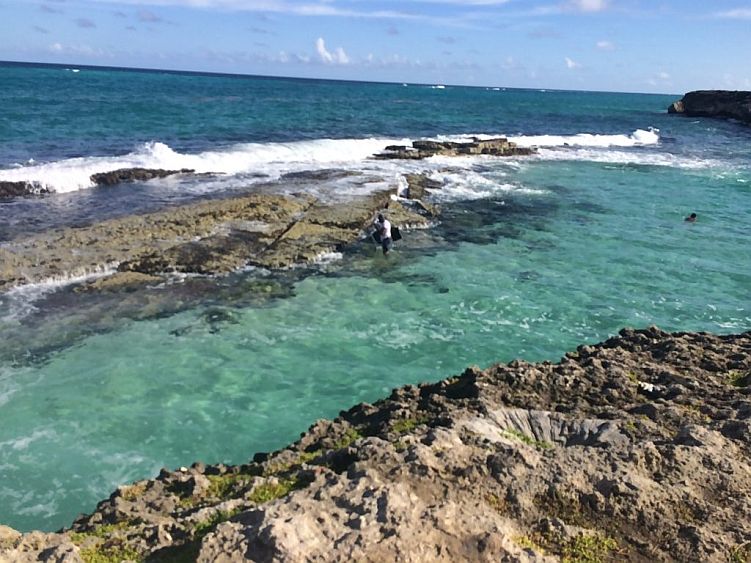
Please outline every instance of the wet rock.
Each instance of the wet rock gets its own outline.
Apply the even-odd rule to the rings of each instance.
[[[477,155],[508,156],[530,155],[536,152],[535,148],[520,147],[504,138],[483,140],[476,140],[469,142],[413,141],[411,147],[390,145],[382,152],[377,154],[373,157],[380,160],[395,159],[417,160],[439,155],[444,156]]]
[[[48,189],[40,184],[35,182],[15,181],[0,181],[0,199],[8,199],[18,197],[23,197],[51,193]]]
[[[145,181],[156,178],[161,178],[177,174],[186,174],[195,172],[191,169],[172,170],[137,168],[126,168],[107,172],[93,174],[90,178],[94,184],[104,186],[110,186],[122,183],[138,181]]]

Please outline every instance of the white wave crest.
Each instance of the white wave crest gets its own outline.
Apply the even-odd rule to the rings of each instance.
[[[583,133],[572,135],[548,135],[526,136],[513,136],[508,139],[523,147],[554,147],[563,146],[608,148],[613,147],[629,147],[655,145],[659,143],[659,129],[650,128],[646,130],[638,129],[629,135],[617,134],[606,135]]]
[[[490,177],[471,170],[452,172],[435,172],[430,174],[430,178],[442,183],[443,187],[432,194],[435,201],[446,202],[461,200],[473,200],[490,198],[505,194],[544,195],[546,191],[504,181],[498,177]]]
[[[143,168],[177,170],[192,169],[197,173],[240,174],[262,174],[273,178],[287,172],[328,167],[345,167],[364,160],[391,144],[408,144],[410,140],[402,139],[369,138],[365,139],[324,139],[283,143],[249,143],[234,145],[225,149],[189,154],[179,153],[166,144],[159,142],[146,143],[133,152],[122,156],[94,157],[83,157],[0,170],[0,180],[35,182],[57,192],[70,192],[93,187],[91,175],[126,168]]]
[[[46,295],[68,285],[88,281],[109,275],[115,272],[119,262],[115,262],[92,268],[80,269],[68,274],[48,278],[38,282],[17,286],[0,295],[0,314],[4,321],[18,321],[37,310],[35,302]]]
[[[477,134],[454,136],[440,136],[435,139],[442,141],[467,142],[474,138],[484,140],[493,138],[504,137],[522,147],[595,147],[599,148],[620,147],[630,147],[654,145],[660,144],[659,129],[651,127],[647,129],[638,129],[629,134],[602,134],[580,133],[573,135],[521,135],[511,136],[503,134]]]

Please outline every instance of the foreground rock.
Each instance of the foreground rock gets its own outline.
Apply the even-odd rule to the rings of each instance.
[[[751,125],[751,91],[704,90],[706,91],[695,91],[685,94],[681,100],[672,103],[668,108],[668,113],[676,113],[688,116],[703,116],[735,119]]]
[[[588,561],[748,561],[751,548],[751,332],[731,337],[649,330],[627,330],[599,345],[581,346],[556,364],[516,361],[482,370],[475,368],[439,383],[403,387],[375,405],[359,404],[333,421],[318,421],[290,448],[271,454],[256,454],[254,461],[240,466],[205,466],[200,463],[119,488],[91,514],[58,534],[18,534],[0,527],[0,560],[11,561],[142,561]]]
[[[397,145],[387,146],[383,152],[377,154],[373,157],[380,160],[391,159],[397,159],[416,160],[436,156],[486,155],[499,156],[508,156],[529,155],[535,152],[534,148],[520,147],[504,138],[488,139],[462,143],[458,142],[422,141],[413,141],[411,147]]]

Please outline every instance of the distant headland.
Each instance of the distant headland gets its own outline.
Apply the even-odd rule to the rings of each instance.
[[[687,92],[681,100],[673,102],[668,108],[668,113],[677,113],[692,117],[698,116],[734,119],[751,125],[751,91],[705,90]]]

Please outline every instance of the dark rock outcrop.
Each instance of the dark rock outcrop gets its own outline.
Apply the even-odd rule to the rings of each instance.
[[[163,178],[171,175],[193,173],[192,169],[171,170],[138,168],[126,168],[107,172],[93,174],[90,178],[93,183],[97,185],[104,185],[109,186],[127,182],[142,181],[146,181],[155,178]]]
[[[652,327],[642,330],[625,329],[602,344],[580,346],[556,363],[515,361],[481,370],[473,367],[448,380],[397,389],[379,403],[357,405],[334,420],[319,420],[294,444],[281,451],[254,455],[251,462],[236,466],[196,464],[120,487],[90,515],[78,518],[69,529],[53,534],[18,534],[0,525],[0,561],[83,560],[188,561],[541,561],[748,561],[751,549],[751,333],[717,336],[705,333],[667,333]]]
[[[18,197],[23,197],[42,194],[51,193],[47,188],[36,182],[16,181],[0,181],[0,199],[8,199]]]
[[[529,155],[535,152],[534,148],[520,147],[504,138],[481,140],[476,139],[471,142],[447,142],[425,140],[413,141],[411,147],[396,145],[387,146],[383,152],[377,154],[373,157],[380,160],[395,159],[416,160],[438,155],[445,156],[476,155],[508,156]]]
[[[694,117],[699,116],[735,119],[751,125],[751,91],[704,90],[690,92],[684,95],[682,99],[672,103],[668,108],[668,113],[676,113]]]

